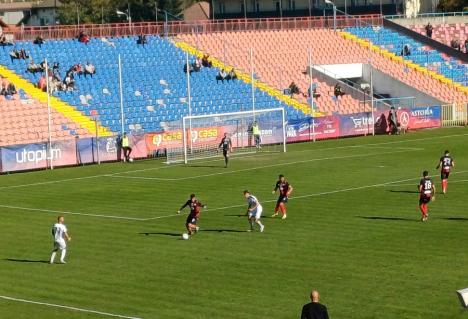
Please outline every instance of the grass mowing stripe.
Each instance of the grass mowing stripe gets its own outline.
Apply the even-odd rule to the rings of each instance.
[[[292,165],[309,163],[312,162],[332,160],[341,159],[347,159],[365,157],[374,156],[378,156],[386,154],[393,154],[405,152],[416,151],[412,149],[405,149],[396,151],[364,154],[360,154],[343,156],[329,157],[309,159],[308,160],[294,161],[267,165],[263,165],[258,167],[252,167],[243,169],[235,170],[224,172],[220,172],[195,176],[176,178],[145,177],[137,176],[128,176],[108,175],[108,177],[119,178],[137,179],[148,180],[171,181],[182,181],[206,177],[210,177],[229,174],[234,174],[243,172],[254,171],[261,169],[277,167]]]
[[[104,312],[99,311],[80,308],[69,306],[54,304],[42,302],[28,300],[0,295],[0,299],[11,301],[26,303],[40,305],[51,307],[61,308],[76,311],[96,314],[111,317],[129,319],[142,319],[142,318],[130,316],[121,315]]]
[[[44,185],[65,182],[79,180],[83,179],[104,177],[112,175],[127,174],[132,173],[143,172],[153,170],[165,169],[170,168],[174,168],[186,165],[181,163],[182,164],[176,164],[164,166],[147,168],[143,169],[131,170],[122,172],[118,172],[107,174],[103,174],[80,177],[65,179],[50,181],[26,184],[6,186],[1,186],[0,190],[5,189],[15,188]],[[353,148],[373,146],[384,145],[399,143],[415,142],[422,141],[447,138],[468,136],[468,134],[451,134],[453,135],[448,135],[431,137],[412,139],[396,141],[364,144],[358,145],[351,145],[334,147],[328,148],[320,148],[309,150],[298,150],[293,152],[308,152],[312,151],[333,150],[347,148]],[[212,159],[214,160],[200,161],[195,161],[198,163],[208,163],[221,161],[221,159]],[[271,156],[272,154],[256,154],[252,156],[244,156],[243,158],[258,156]],[[421,150],[418,148],[400,148],[398,149],[417,150]]]

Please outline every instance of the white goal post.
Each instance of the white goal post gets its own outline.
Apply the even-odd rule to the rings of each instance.
[[[284,108],[259,109],[258,110],[190,116],[183,117],[178,126],[182,136],[180,145],[174,145],[166,150],[167,158],[167,163],[183,162],[187,164],[189,160],[203,159],[218,156],[222,156],[222,152],[219,148],[220,141],[226,133],[231,139],[233,149],[232,156],[243,154],[259,152],[286,152],[286,121]]]

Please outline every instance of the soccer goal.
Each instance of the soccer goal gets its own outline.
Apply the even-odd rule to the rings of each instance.
[[[260,110],[192,116],[187,116],[182,119],[180,124],[181,140],[181,145],[175,145],[167,149],[167,162],[170,163],[182,162],[186,163],[192,160],[221,156],[223,151],[218,148],[220,143],[225,133],[231,139],[233,150],[231,156],[260,152],[286,152],[286,127],[285,112],[283,108],[273,108]]]

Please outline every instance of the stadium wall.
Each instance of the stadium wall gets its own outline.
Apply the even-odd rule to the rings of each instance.
[[[418,85],[410,86],[404,83],[373,67],[372,66],[373,78],[373,85],[375,91],[382,95],[387,95],[395,97],[406,97],[410,96],[415,98],[415,105],[441,105],[443,102],[436,99],[435,98],[416,89]],[[363,79],[368,83],[370,83],[370,74],[369,69],[371,66],[367,64],[363,64]]]
[[[41,169],[52,167],[72,166],[104,162],[116,161],[118,151],[115,137],[109,137],[89,138],[59,141],[54,141],[50,144],[46,142],[22,145],[0,146],[0,172],[5,173]],[[386,119],[388,115],[388,111],[376,113],[366,112],[351,114],[309,118],[287,122],[287,142],[290,143],[353,136],[362,136],[375,134],[386,134],[388,130]],[[163,156],[166,148],[176,145],[182,145],[183,130],[172,130],[164,132],[156,132],[137,135],[131,135],[132,158],[149,158]],[[441,106],[430,106],[411,109],[398,109],[398,117],[402,127],[406,129],[415,129],[441,127]],[[225,129],[221,127],[207,127],[205,128],[197,128],[198,132],[194,145],[206,143],[207,139],[220,140]]]

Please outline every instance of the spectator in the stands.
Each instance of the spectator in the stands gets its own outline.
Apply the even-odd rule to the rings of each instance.
[[[12,95],[17,94],[17,92],[16,88],[14,84],[10,82],[7,87],[7,95]]]
[[[209,55],[205,54],[202,59],[202,65],[203,67],[207,67],[211,68],[212,67],[212,63],[213,62],[209,61]]]
[[[13,49],[9,54],[12,62],[16,59],[20,59],[20,51],[16,50],[18,49]]]
[[[21,49],[19,54],[19,58],[24,60],[29,59],[29,55],[26,52],[24,48],[22,49]]]
[[[466,39],[464,43],[465,51],[466,54],[468,54],[468,39]]]
[[[454,38],[454,39],[451,40],[450,45],[452,48],[460,51],[461,49],[460,43],[459,40]]]
[[[39,35],[38,35],[33,42],[35,44],[41,46],[39,47],[43,46],[41,45],[45,43],[44,39]]]
[[[224,69],[221,69],[216,77],[217,84],[220,80],[223,84],[227,76],[227,74]]]
[[[94,75],[96,71],[95,70],[95,66],[89,62],[88,61],[85,67],[84,74],[85,78],[88,75],[90,75],[92,78],[93,76]]]
[[[199,60],[197,58],[193,63],[192,65],[194,73],[195,72],[199,72],[201,69],[202,65],[201,65]]]
[[[52,68],[54,72],[57,71],[59,71],[60,66],[58,62],[54,62],[53,67],[54,68]]]
[[[46,91],[46,86],[47,86],[46,82],[46,78],[45,75],[42,75],[39,80],[37,84],[37,87],[43,91]]]
[[[292,82],[291,83],[288,88],[290,93],[290,97],[293,98],[294,94],[300,94],[300,91],[298,87],[294,81]]]
[[[187,65],[187,63],[184,63],[184,68],[183,66],[184,73],[185,73],[189,72],[190,76],[193,71],[193,66],[190,64]],[[188,69],[187,71],[187,67],[188,65]]]
[[[334,94],[336,98],[340,97],[341,96],[345,95],[345,94],[342,90],[341,86],[337,83],[334,88]]]
[[[7,84],[8,83],[4,82],[0,85],[0,95],[6,96],[7,88]]]
[[[69,73],[65,78],[63,82],[67,91],[73,91],[75,88],[75,81],[73,77],[73,73]]]
[[[425,28],[427,37],[432,38],[433,28],[430,22],[429,21]]]
[[[33,74],[44,71],[44,70],[41,65],[35,63],[34,60],[31,59],[29,64],[27,68],[27,72],[33,73]]]
[[[139,35],[137,40],[137,44],[139,45],[143,45],[143,47],[146,43],[147,45],[147,40],[146,35],[142,35],[144,34],[140,35]]]
[[[405,57],[406,56],[410,56],[411,54],[410,48],[408,44],[405,44],[402,49],[401,54],[401,56]]]
[[[318,98],[322,95],[319,93],[317,93],[317,88],[314,84],[313,86],[313,98]],[[308,91],[308,97],[311,97],[311,91],[309,86]]]
[[[69,69],[69,73],[70,71],[77,74],[81,77],[81,76],[83,73],[83,69],[80,63],[78,63],[74,65]]]
[[[81,31],[78,37],[78,41],[85,44],[89,44],[88,43],[90,40],[88,35],[87,35],[82,31]]]
[[[227,76],[227,80],[235,80],[237,79],[237,75],[234,68],[232,68],[229,72]]]
[[[0,35],[0,46],[9,46],[14,44],[10,42],[9,42],[4,34]]]

